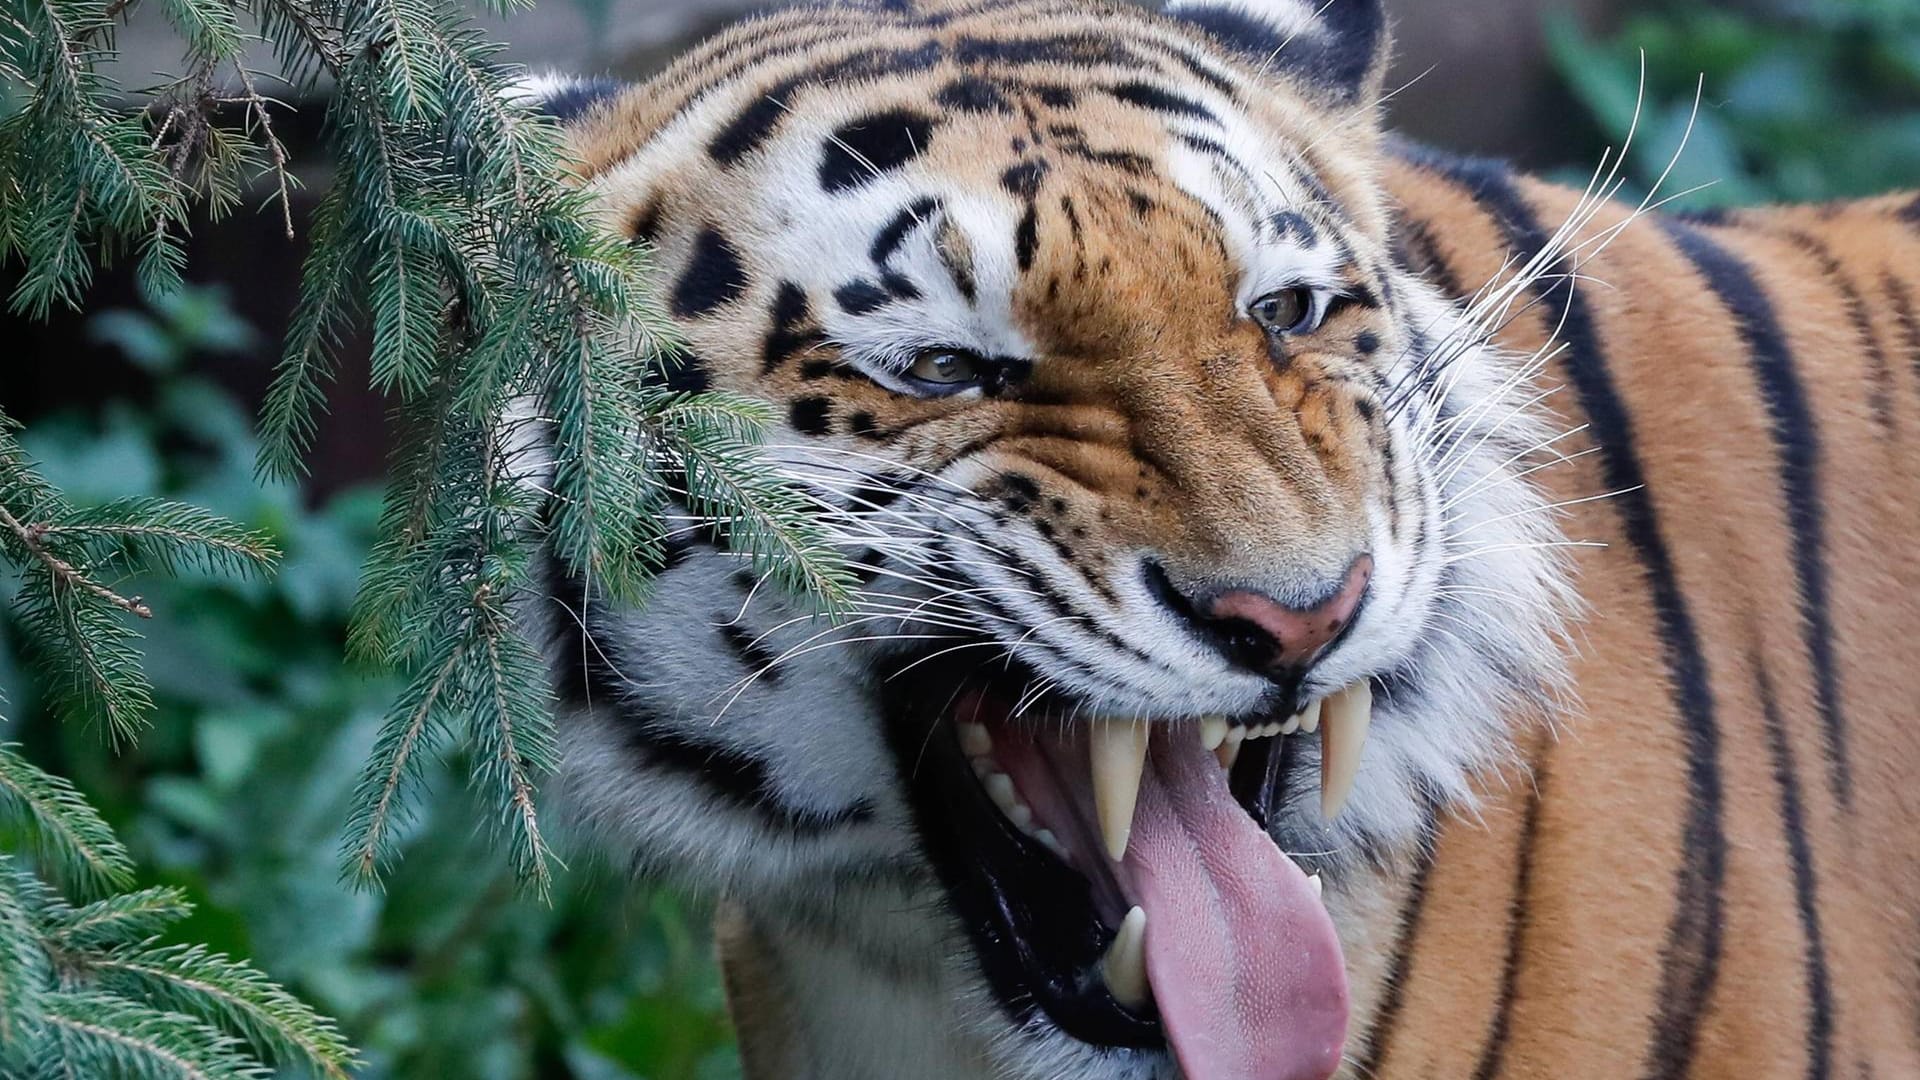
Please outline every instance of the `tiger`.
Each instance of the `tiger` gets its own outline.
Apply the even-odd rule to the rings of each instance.
[[[1920,1077],[1920,599],[1920,197],[1689,214],[1623,195],[1618,155],[1582,190],[1404,140],[1383,119],[1392,26],[1377,0],[845,0],[751,16],[640,85],[557,79],[540,92],[600,224],[646,251],[681,348],[657,376],[668,392],[744,394],[778,418],[759,452],[843,558],[853,588],[835,619],[770,584],[713,521],[675,531],[646,604],[621,603],[556,567],[549,629],[565,765],[558,785],[581,831],[647,878],[712,901],[725,991],[749,1078],[1165,1080]]]

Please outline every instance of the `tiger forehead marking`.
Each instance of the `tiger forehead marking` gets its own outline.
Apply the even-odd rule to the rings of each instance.
[[[653,165],[646,149],[596,178],[616,214],[644,225],[673,275],[674,313],[699,323],[690,333],[705,376],[744,390],[786,385],[789,424],[798,434],[886,444],[916,465],[933,466],[993,438],[1069,486],[1140,504],[1137,538],[1110,529],[1104,539],[1118,544],[1206,517],[1194,502],[1236,492],[1243,522],[1195,530],[1192,563],[1213,563],[1254,520],[1298,523],[1297,535],[1327,540],[1329,565],[1362,546],[1363,521],[1340,509],[1362,505],[1376,477],[1348,447],[1370,441],[1386,383],[1368,357],[1399,342],[1393,329],[1358,310],[1338,339],[1343,356],[1325,348],[1298,356],[1238,316],[1261,290],[1292,283],[1328,284],[1380,305],[1382,263],[1364,188],[1337,193],[1299,148],[1257,126],[1233,71],[1178,37],[1094,32],[1073,16],[1009,26],[1004,16],[935,12],[862,34],[862,41],[809,47],[795,74],[763,73],[750,92],[711,88],[672,119],[674,156]],[[918,347],[953,346],[1028,369],[1020,393],[990,411],[901,398],[863,376],[887,375]],[[1263,492],[1223,460],[1250,449],[1285,481]],[[685,204],[728,207],[727,221],[675,212]],[[1183,433],[1210,426],[1218,452],[1183,443]],[[1338,127],[1291,124],[1304,147]]]

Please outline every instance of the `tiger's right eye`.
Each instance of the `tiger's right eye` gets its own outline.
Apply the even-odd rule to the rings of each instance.
[[[904,373],[906,379],[936,393],[955,393],[985,384],[990,374],[990,365],[985,359],[964,350],[936,348],[922,350]]]

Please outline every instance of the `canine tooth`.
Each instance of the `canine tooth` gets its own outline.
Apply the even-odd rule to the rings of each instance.
[[[1107,987],[1116,1001],[1131,1010],[1138,1010],[1148,1002],[1150,995],[1145,963],[1144,940],[1147,918],[1144,909],[1136,906],[1127,913],[1102,963],[1102,971]]]
[[[1132,720],[1110,720],[1095,723],[1091,729],[1090,742],[1091,771],[1095,804],[1104,842],[1111,858],[1117,862],[1124,858],[1129,843],[1141,779],[1148,748],[1149,728],[1144,722]]]
[[[1309,733],[1314,733],[1319,729],[1323,715],[1324,700],[1316,700],[1304,710],[1300,716],[1300,730]]]
[[[985,726],[977,723],[963,722],[959,725],[959,741],[964,754],[970,757],[981,757],[990,753],[993,746],[991,735]]]
[[[1201,721],[1200,726],[1201,741],[1205,749],[1212,751],[1217,750],[1223,743],[1227,737],[1228,727],[1227,721],[1223,718],[1217,717],[1209,717]]]
[[[1316,897],[1322,897],[1324,885],[1321,877],[1317,872],[1309,877],[1309,882]]]
[[[1332,820],[1342,811],[1351,793],[1371,720],[1372,696],[1369,682],[1363,680],[1327,699],[1322,715],[1324,726],[1322,734],[1322,814],[1325,819]]]
[[[1012,778],[1005,773],[995,772],[987,776],[983,785],[992,800],[1003,812],[1010,812],[1019,802]]]

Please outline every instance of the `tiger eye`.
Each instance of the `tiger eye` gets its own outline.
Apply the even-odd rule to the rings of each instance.
[[[979,358],[961,351],[946,349],[930,349],[919,352],[906,374],[915,380],[932,385],[950,387],[979,382],[984,376],[984,365]]]
[[[1303,332],[1312,329],[1308,324],[1314,313],[1314,298],[1311,289],[1296,287],[1270,293],[1257,299],[1249,308],[1249,316],[1269,334],[1286,334]]]

